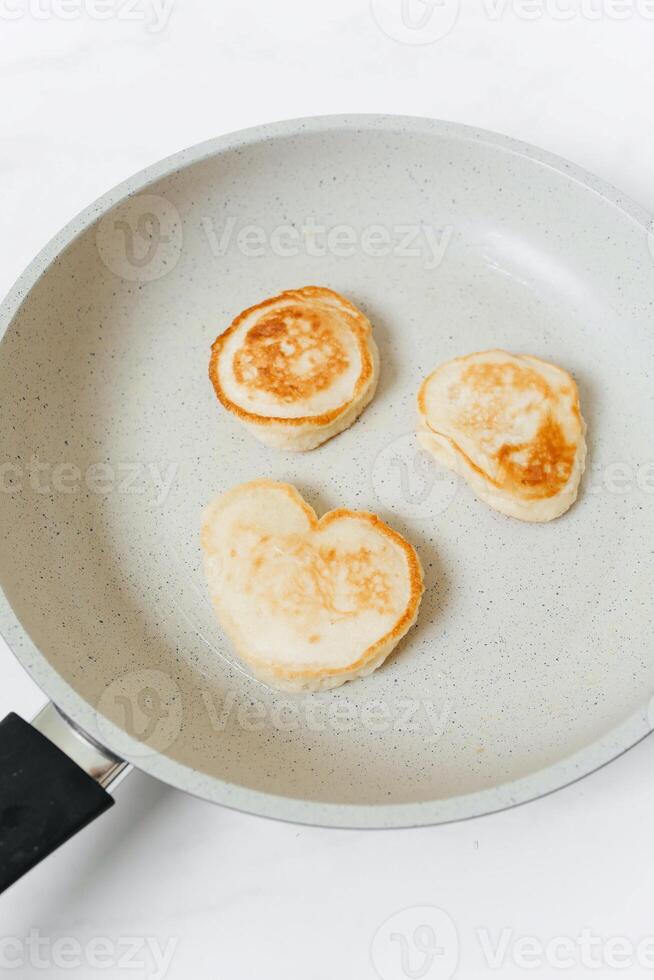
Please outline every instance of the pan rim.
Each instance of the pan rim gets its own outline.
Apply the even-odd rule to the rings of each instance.
[[[143,771],[176,788],[199,797],[247,813],[297,823],[339,828],[371,829],[416,827],[447,823],[497,812],[546,796],[569,785],[609,764],[652,733],[646,709],[632,715],[617,728],[570,756],[525,777],[481,791],[447,799],[398,804],[343,804],[291,798],[246,788],[197,771],[164,755],[153,753],[143,756],[143,745],[131,738],[125,753],[126,735],[103,716],[99,731],[97,710],[77,693],[36,648],[0,588],[0,633],[18,660],[44,692],[80,726],[111,749],[120,744],[122,756]],[[214,138],[168,156],[121,182],[78,214],[46,244],[22,273],[0,306],[0,342],[34,286],[56,261],[59,255],[105,213],[128,197],[146,190],[152,183],[209,158],[267,140],[339,131],[381,131],[427,135],[489,145],[510,155],[526,158],[588,189],[647,232],[652,228],[651,214],[608,183],[563,158],[520,141],[484,129],[422,117],[395,115],[358,114],[307,117],[260,125]]]

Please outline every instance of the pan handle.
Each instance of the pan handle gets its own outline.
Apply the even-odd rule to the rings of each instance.
[[[12,712],[0,724],[0,893],[72,836],[113,805],[114,799],[108,792],[131,767],[94,741],[58,711],[53,704],[48,704],[30,724]]]

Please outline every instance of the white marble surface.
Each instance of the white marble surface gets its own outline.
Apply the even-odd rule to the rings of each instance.
[[[0,899],[0,971],[18,977],[138,977],[322,980],[336,976],[401,980],[410,976],[441,980],[452,977],[458,947],[460,977],[544,975],[612,976],[620,963],[630,978],[651,975],[653,944],[628,949],[654,934],[651,885],[654,741],[650,739],[608,768],[567,790],[512,812],[459,825],[416,831],[359,833],[317,830],[272,823],[212,807],[135,774],[118,790],[116,808]],[[157,16],[154,0],[132,9],[124,3],[0,1],[0,36],[3,118],[0,188],[2,216],[0,291],[4,292],[37,250],[77,211],[114,183],[165,154],[214,135],[271,119],[332,112],[369,111],[430,115],[494,129],[543,146],[597,172],[654,212],[652,100],[654,95],[654,21],[643,3],[566,0],[530,3],[466,2],[448,36],[430,44],[400,44],[380,31],[366,0],[248,2],[243,0],[174,0]],[[29,718],[44,699],[0,643],[0,715],[13,708]],[[458,933],[458,945],[444,915],[435,920],[442,952],[431,959],[419,951],[431,913],[411,912],[372,940],[382,923],[401,909],[435,905],[450,916]],[[156,969],[145,940],[175,947],[168,967]],[[568,941],[548,951],[541,969],[534,949],[559,935]],[[507,944],[500,970],[483,950],[489,945]],[[399,11],[400,0],[380,0],[381,19]],[[27,943],[31,930],[39,930],[40,951]],[[125,939],[137,939],[130,969]],[[86,945],[102,937],[110,941],[103,948]],[[22,957],[23,965],[10,970],[10,958]],[[410,955],[402,966],[402,944]]]

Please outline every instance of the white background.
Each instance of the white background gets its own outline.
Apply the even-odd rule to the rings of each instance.
[[[366,0],[173,0],[168,19],[158,25],[153,0],[130,12],[122,0],[104,0],[102,21],[83,0],[0,0],[0,76],[2,80],[0,290],[3,294],[38,249],[72,216],[108,188],[161,156],[221,133],[285,117],[342,112],[386,112],[433,116],[497,130],[573,159],[654,211],[654,13],[627,0],[557,0],[557,4],[465,2],[448,36],[424,45],[400,43],[381,32]],[[412,912],[373,938],[384,921],[406,907],[436,906],[449,914],[458,933],[459,977],[651,975],[627,955],[625,969],[577,964],[566,972],[552,965],[530,972],[509,951],[500,971],[491,971],[477,931],[549,941],[555,935],[577,940],[585,926],[606,945],[617,936],[635,943],[654,934],[653,889],[654,740],[649,739],[613,765],[563,792],[511,812],[458,825],[413,831],[363,833],[317,830],[268,822],[209,806],[135,773],[118,789],[116,808],[0,899],[0,937],[23,943],[34,928],[46,939],[39,968],[23,945],[25,963],[6,975],[25,977],[150,977],[158,975],[142,950],[134,958],[148,965],[133,970],[105,953],[108,966],[55,967],[51,942],[66,936],[85,944],[95,937],[149,937],[177,943],[167,977],[287,980],[366,980],[380,974],[384,980],[446,980],[456,964],[457,940],[443,915],[436,920],[445,952],[429,967],[414,931],[431,913]],[[0,715],[13,708],[29,719],[44,699],[0,642]],[[392,931],[404,935],[411,957],[402,968],[401,941],[388,938]],[[385,0],[386,14],[398,16],[401,0]]]

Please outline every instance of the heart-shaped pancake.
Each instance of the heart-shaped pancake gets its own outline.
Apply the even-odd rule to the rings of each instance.
[[[559,367],[530,355],[515,355],[499,349],[457,358],[440,366],[423,383],[418,394],[419,442],[441,463],[463,476],[480,498],[502,513],[529,522],[547,522],[562,515],[575,502],[586,459],[585,423],[581,413],[577,386],[571,375]]]
[[[258,678],[281,690],[315,691],[333,688],[377,669],[415,622],[423,591],[422,569],[415,548],[373,514],[342,509],[330,511],[320,519],[292,485],[263,479],[238,486],[211,502],[204,515],[201,536],[207,580],[215,612],[239,654]]]

